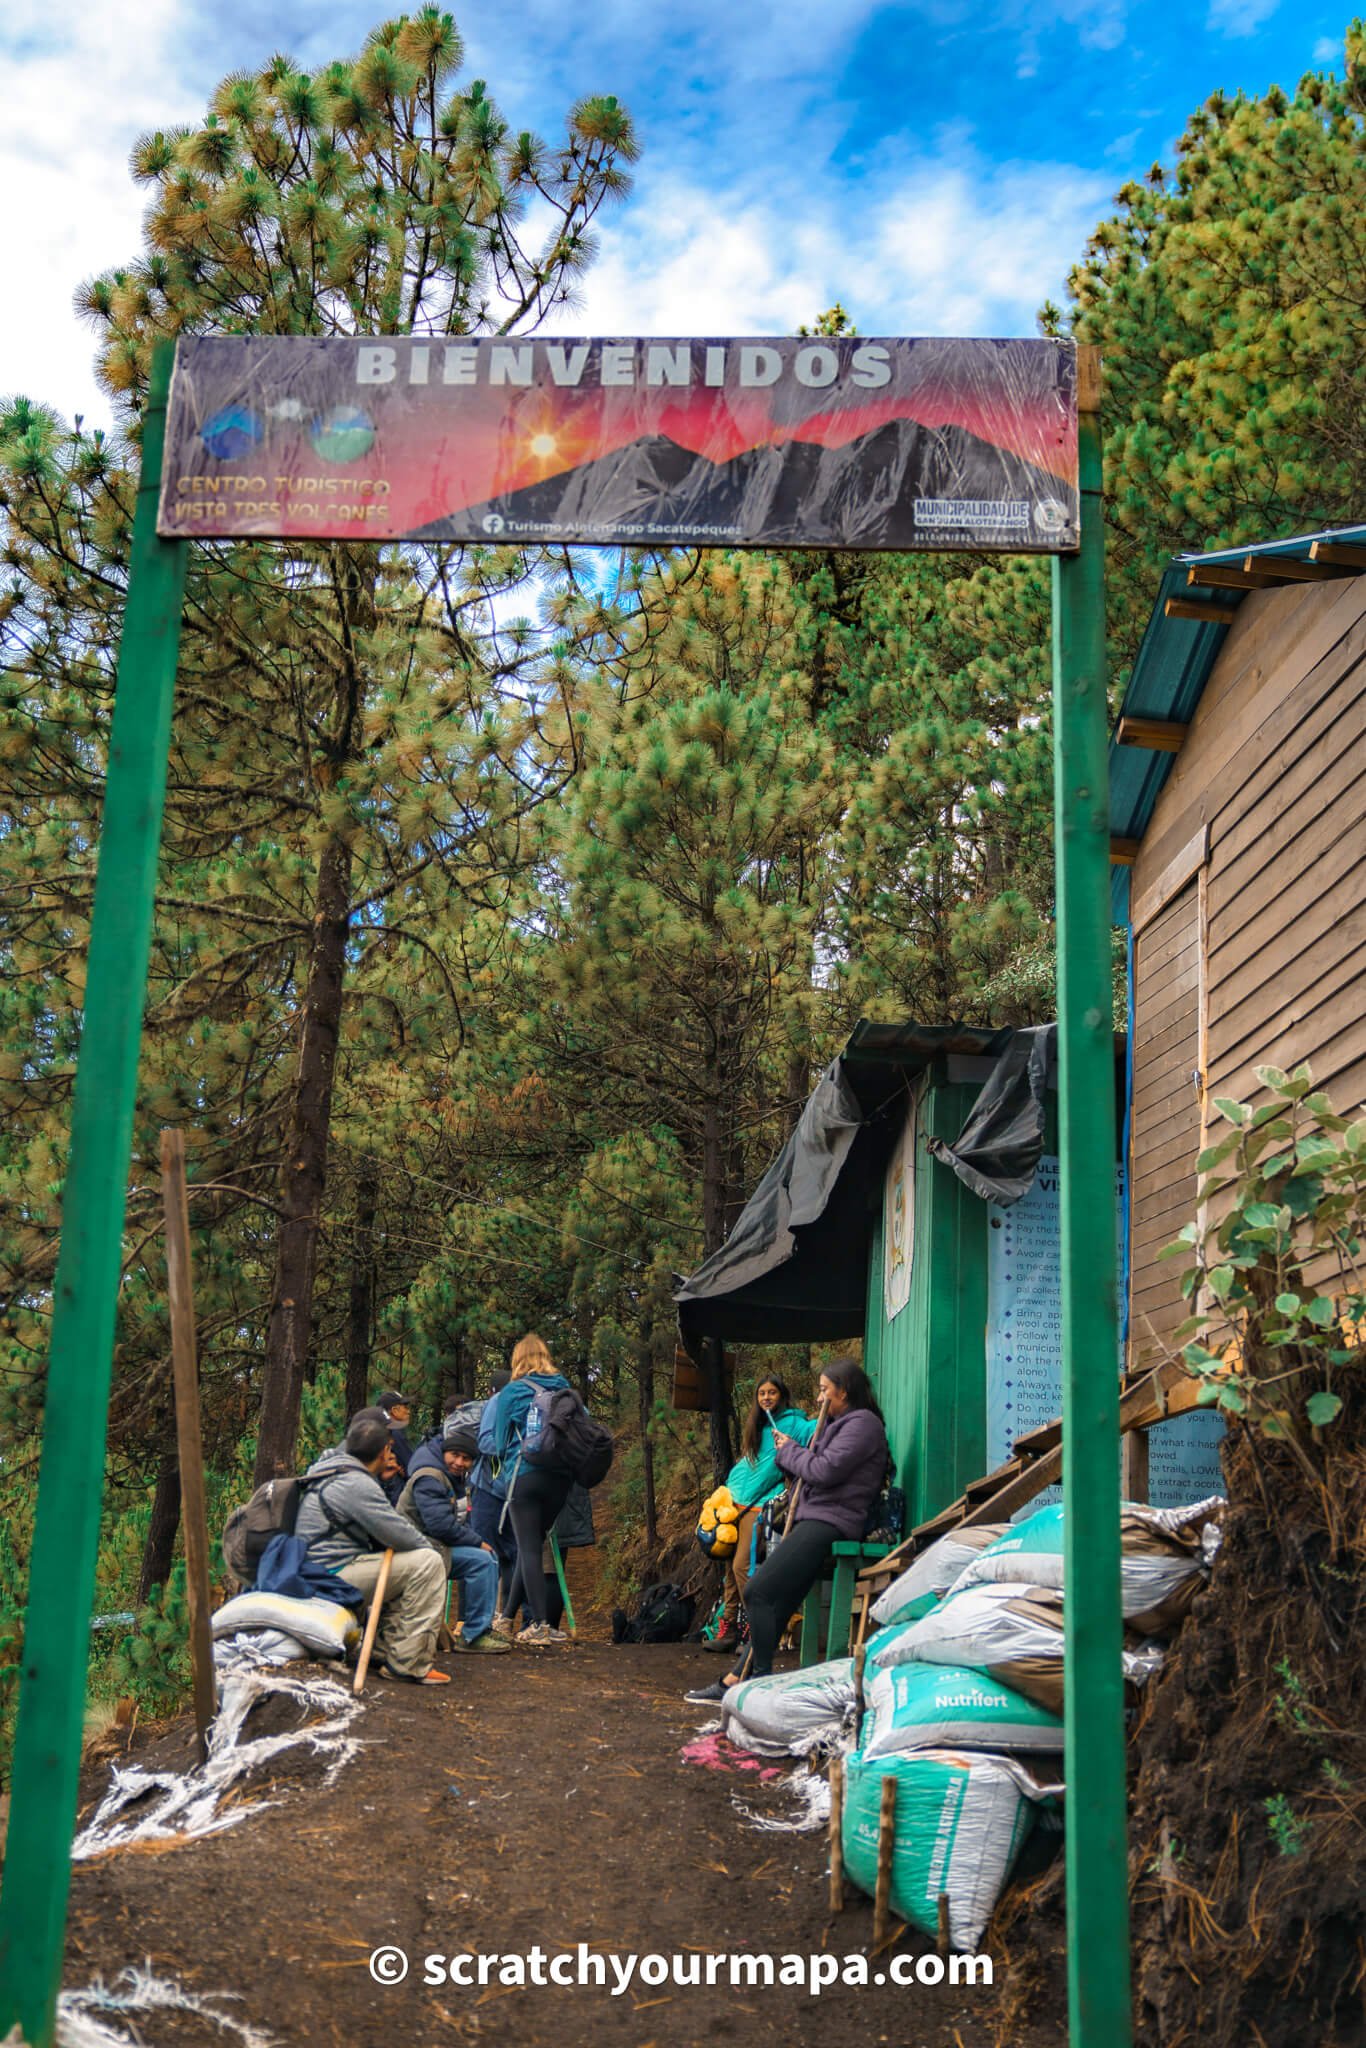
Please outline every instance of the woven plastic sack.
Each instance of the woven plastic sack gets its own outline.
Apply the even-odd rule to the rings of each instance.
[[[1180,1621],[1208,1576],[1203,1530],[1217,1522],[1226,1504],[1217,1496],[1186,1507],[1166,1511],[1129,1503],[1122,1504],[1120,1521],[1122,1601],[1125,1621],[1140,1634],[1161,1634]],[[1063,1585],[1063,1507],[1060,1503],[1039,1510],[1004,1533],[965,1567],[954,1591],[989,1583],[1014,1582],[1061,1589]]]
[[[1006,1583],[959,1587],[929,1614],[903,1630],[879,1655],[878,1668],[884,1670],[908,1663],[946,1665],[980,1671],[1058,1716],[1063,1712],[1063,1603],[1061,1593],[1053,1588]],[[1141,1685],[1161,1661],[1160,1649],[1152,1646],[1121,1653],[1124,1678]]]
[[[352,1611],[336,1603],[321,1599],[303,1600],[272,1593],[244,1592],[224,1604],[211,1615],[211,1630],[215,1637],[256,1629],[282,1631],[301,1643],[309,1655],[326,1658],[341,1657],[349,1646],[360,1641],[361,1629]]]
[[[1042,1753],[1060,1753],[1064,1741],[1062,1720],[1029,1698],[974,1670],[913,1662],[874,1672],[866,1687],[867,1709],[858,1744],[867,1758],[939,1748]]]
[[[998,1755],[926,1751],[871,1760],[859,1751],[846,1757],[841,1854],[851,1882],[870,1895],[875,1891],[881,1794],[884,1777],[893,1776],[897,1784],[890,1905],[895,1916],[932,1936],[937,1932],[939,1895],[947,1894],[950,1940],[955,1952],[974,1953],[1035,1817],[1034,1801],[1048,1789],[1036,1784],[1021,1767]]]
[[[1009,1524],[993,1523],[952,1531],[931,1544],[872,1604],[871,1619],[879,1628],[916,1620],[938,1603],[983,1550],[1008,1531]]]
[[[800,1755],[819,1741],[836,1738],[854,1705],[853,1659],[847,1658],[740,1682],[727,1691],[722,1707],[722,1733],[738,1747],[760,1756]]]

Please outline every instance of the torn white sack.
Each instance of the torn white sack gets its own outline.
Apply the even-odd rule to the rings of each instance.
[[[198,1838],[231,1828],[275,1801],[262,1799],[219,1810],[228,1789],[288,1750],[303,1746],[327,1760],[323,1783],[327,1787],[361,1747],[351,1728],[364,1707],[348,1690],[329,1678],[288,1678],[255,1668],[229,1677],[222,1687],[219,1711],[209,1728],[207,1762],[187,1772],[155,1771],[139,1765],[111,1766],[111,1786],[91,1820],[72,1845],[73,1862],[137,1842]],[[323,1717],[283,1733],[241,1740],[247,1715],[259,1699],[278,1694]],[[140,1809],[135,1817],[119,1818],[134,1805]]]

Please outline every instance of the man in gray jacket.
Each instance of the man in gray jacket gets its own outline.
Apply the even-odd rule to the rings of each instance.
[[[308,1484],[299,1503],[295,1533],[307,1544],[309,1556],[373,1598],[385,1548],[395,1551],[377,1637],[377,1646],[388,1675],[428,1684],[450,1683],[448,1675],[433,1668],[432,1660],[446,1596],[446,1570],[443,1556],[388,1500],[377,1476],[390,1438],[386,1422],[363,1415],[353,1421],[340,1448],[323,1453],[306,1473]]]

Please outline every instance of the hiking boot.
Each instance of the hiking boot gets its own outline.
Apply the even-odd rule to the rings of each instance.
[[[702,1643],[701,1647],[707,1652],[730,1655],[737,1648],[739,1640],[739,1631],[735,1624],[726,1621],[721,1627],[715,1637]]]
[[[720,1704],[729,1688],[722,1680],[711,1684],[696,1687],[685,1693],[685,1701],[695,1704]]]
[[[511,1651],[512,1645],[494,1633],[492,1627],[472,1640],[463,1641],[460,1647],[469,1654],[505,1654]]]
[[[509,1644],[514,1640],[516,1633],[515,1621],[509,1616],[497,1616],[491,1625],[494,1634]]]
[[[548,1623],[543,1622],[537,1623],[533,1622],[519,1632],[515,1638],[518,1643],[536,1646],[565,1642],[569,1639],[563,1632],[551,1628]]]

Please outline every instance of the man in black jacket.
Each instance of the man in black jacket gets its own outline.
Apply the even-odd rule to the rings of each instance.
[[[399,1510],[444,1551],[450,1576],[460,1587],[462,1634],[456,1646],[480,1654],[506,1653],[511,1646],[491,1629],[498,1586],[498,1560],[491,1545],[481,1540],[460,1507],[463,1489],[478,1452],[476,1433],[449,1416],[441,1431],[434,1433],[411,1455],[406,1482],[398,1502]]]

